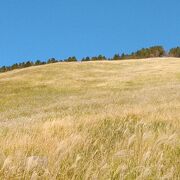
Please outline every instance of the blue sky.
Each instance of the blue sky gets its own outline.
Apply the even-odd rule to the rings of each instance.
[[[18,62],[30,60],[46,60],[51,57],[59,59],[63,59],[69,56],[75,56],[79,58],[86,56],[92,56],[102,54],[108,57],[112,56],[116,53],[129,52],[134,51],[140,48],[155,45],[163,45],[166,49],[180,45],[180,0],[0,0],[0,65],[9,65]]]

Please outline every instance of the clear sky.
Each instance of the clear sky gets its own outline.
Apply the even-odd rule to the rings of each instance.
[[[100,54],[106,55],[108,57],[112,56],[116,53],[128,53],[143,47],[148,47],[154,45],[163,45],[166,49],[180,45],[180,0],[0,0],[0,65],[9,65],[18,62],[30,60],[46,60],[51,57],[59,59],[63,59],[69,56],[75,56],[79,58],[86,56],[94,56]]]

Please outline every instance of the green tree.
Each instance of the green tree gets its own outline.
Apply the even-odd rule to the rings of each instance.
[[[83,57],[81,61],[88,61],[92,60],[88,57],[84,58]]]
[[[121,58],[122,57],[118,54],[116,54],[113,56],[113,60],[120,60]]]
[[[48,59],[47,63],[49,64],[50,63],[54,63],[58,62],[55,58],[52,58]]]
[[[70,57],[64,61],[68,62],[76,62],[77,60],[75,56],[71,57]]]
[[[169,54],[169,56],[176,57],[180,57],[180,47],[178,47],[170,49]]]

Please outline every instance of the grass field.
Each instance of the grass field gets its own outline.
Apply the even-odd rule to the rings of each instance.
[[[61,63],[46,65],[8,72],[0,74],[0,179],[81,179],[85,180],[94,179],[140,179],[154,180],[163,179],[180,179],[180,59],[169,59],[160,59],[136,60],[105,62],[65,63]]]

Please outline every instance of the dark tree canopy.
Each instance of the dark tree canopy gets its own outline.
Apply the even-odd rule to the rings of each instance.
[[[119,54],[115,54],[113,58],[113,60],[117,60],[130,59],[137,59],[148,58],[157,57],[161,57],[165,55],[165,51],[163,47],[161,46],[152,46],[154,47],[146,48],[142,48],[142,49],[137,51],[130,54],[126,54],[122,53],[121,57]]]
[[[64,61],[68,62],[76,62],[77,60],[75,56],[71,57],[70,57]]]
[[[169,56],[176,57],[180,57],[180,47],[178,47],[170,49],[169,54]]]

